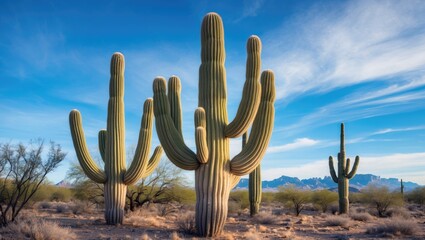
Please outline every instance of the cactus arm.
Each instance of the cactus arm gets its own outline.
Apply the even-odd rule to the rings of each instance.
[[[348,175],[350,170],[350,160],[351,162],[350,158],[347,158],[346,163],[344,170],[344,175]]]
[[[335,183],[338,183],[338,178],[336,173],[335,170],[332,156],[330,156],[329,159],[329,163],[330,173],[332,178]]]
[[[163,148],[167,156],[176,166],[186,170],[196,170],[199,166],[196,154],[186,146],[182,137],[174,125],[173,121],[170,114],[170,109],[169,102],[165,93],[166,89],[166,82],[164,78],[160,77],[154,79],[153,87],[154,95],[154,110],[157,133]]]
[[[244,85],[242,99],[240,103],[234,120],[225,127],[225,136],[228,137],[233,138],[241,136],[245,132],[246,132],[254,119],[256,115],[260,101],[261,87],[259,80],[261,65],[261,43],[260,39],[256,36],[251,36],[247,42],[247,51],[246,74],[246,80]]]
[[[154,151],[154,152],[151,157],[145,171],[143,173],[141,177],[141,178],[145,178],[152,174],[158,165],[160,161],[163,150],[161,146],[157,146]]]
[[[247,145],[243,148],[241,152],[232,159],[230,163],[230,172],[238,176],[241,176],[252,172],[260,163],[266,151],[272,132],[274,121],[274,101],[275,97],[274,76],[273,72],[271,70],[267,70],[262,73],[261,78],[262,90],[260,106],[252,126],[250,137],[256,141],[248,141]]]
[[[230,181],[230,189],[232,189],[236,187],[236,186],[239,182],[241,177],[240,176],[232,175],[231,174]]]
[[[91,157],[86,144],[84,133],[82,126],[82,120],[81,115],[78,110],[74,109],[70,113],[69,117],[71,133],[76,154],[80,164],[85,174],[92,180],[98,183],[106,183],[106,176],[104,172],[98,167]]]
[[[123,181],[127,185],[132,185],[140,179],[144,172],[148,164],[148,157],[151,146],[152,131],[153,123],[153,99],[147,99],[144,104],[143,113],[139,135],[138,143],[136,149],[133,161],[127,171],[125,172]]]
[[[348,175],[347,176],[348,179],[351,179],[356,173],[358,167],[359,161],[359,156],[356,156],[354,164],[352,169]]]
[[[99,131],[98,136],[98,146],[101,157],[104,163],[105,161],[105,151],[106,143],[107,133],[106,129],[103,129]]]
[[[198,107],[195,112],[195,128],[196,126],[195,140],[197,151],[197,157],[199,162],[204,164],[207,163],[208,159],[209,152],[207,142],[206,129],[205,131],[206,125],[206,120],[205,111],[202,107]]]
[[[174,125],[178,132],[182,135],[182,125],[181,104],[180,97],[181,89],[181,85],[180,80],[177,76],[173,76],[169,78],[168,85],[168,95],[167,93],[169,103],[170,105],[170,111],[171,117],[174,123]]]

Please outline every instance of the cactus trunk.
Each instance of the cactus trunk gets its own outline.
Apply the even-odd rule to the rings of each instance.
[[[249,184],[248,189],[249,193],[250,211],[250,217],[254,216],[259,213],[260,206],[262,194],[261,171],[261,165],[257,165],[259,166],[249,174]],[[246,131],[243,135],[242,140],[242,148],[244,148],[248,140],[248,134]]]
[[[259,165],[254,171],[249,174],[249,192],[250,212],[250,216],[254,216],[259,213],[260,206],[262,195],[261,174],[261,165]]]
[[[335,172],[332,155],[329,157],[329,161],[330,173],[332,178],[334,182],[338,184],[339,206],[339,214],[345,214],[349,213],[349,181],[355,174],[357,170],[359,162],[359,158],[360,157],[356,156],[355,162],[351,171],[350,170],[350,159],[344,160],[346,159],[345,146],[345,142],[344,125],[342,122],[341,126],[340,141],[340,151],[338,154],[338,173]]]
[[[222,232],[227,216],[229,192],[240,176],[250,173],[258,166],[265,153],[272,132],[274,117],[274,100],[275,96],[274,83],[274,74],[269,70],[264,72],[261,76],[261,86],[259,81],[260,75],[260,61],[261,43],[258,37],[254,36],[250,37],[247,44],[248,56],[247,60],[246,81],[244,86],[242,99],[233,122],[228,123],[227,106],[226,71],[224,65],[225,57],[223,25],[220,16],[214,13],[209,13],[204,18],[201,30],[201,65],[199,69],[199,83],[198,108],[195,112],[195,125],[196,129],[195,140],[197,149],[196,153],[187,147],[179,130],[178,122],[174,119],[182,113],[177,114],[180,104],[172,101],[178,101],[179,97],[166,97],[165,79],[161,77],[155,79],[153,84],[156,122],[158,136],[167,156],[176,166],[188,170],[195,170],[195,186],[197,199],[196,208],[196,223],[198,234],[204,237],[213,237],[218,235]],[[229,138],[241,136],[246,130],[252,125],[251,135],[258,141],[248,143],[241,153],[230,160]],[[168,95],[180,94],[175,89],[174,93],[169,88]]]
[[[70,123],[71,133],[79,162],[87,176],[94,181],[100,183],[104,183],[105,215],[106,224],[114,225],[123,223],[127,186],[136,183],[141,177],[146,177],[159,162],[162,150],[161,146],[157,148],[149,161],[148,157],[151,142],[153,115],[153,104],[152,99],[146,100],[144,106],[140,133],[135,155],[130,167],[126,171],[125,144],[124,92],[124,56],[120,53],[116,53],[112,56],[110,69],[111,73],[109,93],[110,96],[108,104],[107,129],[99,131],[99,150],[105,165],[104,171],[100,170],[94,162],[90,155],[86,144],[82,127],[82,121],[80,113],[76,110],[72,110],[70,114]]]

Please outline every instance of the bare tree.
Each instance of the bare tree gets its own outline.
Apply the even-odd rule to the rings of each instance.
[[[67,178],[72,182],[74,195],[77,199],[85,201],[86,200],[96,205],[102,205],[104,202],[104,197],[103,192],[104,188],[102,184],[97,183],[89,179],[84,172],[80,164],[75,162],[71,163],[71,167],[67,173]]]
[[[183,179],[181,174],[182,170],[177,168],[168,161],[160,163],[160,164],[149,177],[143,179],[135,186],[129,186],[127,193],[128,210],[133,211],[137,208],[141,207],[146,204],[153,203],[169,203],[173,201],[180,201],[179,196],[173,193],[173,189],[178,186],[183,186]]]
[[[51,142],[49,151],[46,160],[42,160],[42,155],[44,143],[41,139],[26,145],[20,143],[16,145],[8,144],[0,144],[0,226],[6,226],[9,222],[14,221],[23,208],[35,194],[45,179],[47,174],[53,171],[65,157],[67,153],[63,153],[60,145]]]

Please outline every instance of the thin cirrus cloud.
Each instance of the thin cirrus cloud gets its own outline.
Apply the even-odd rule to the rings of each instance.
[[[266,50],[268,56],[265,62],[274,69],[280,77],[277,81],[278,88],[277,95],[278,99],[289,99],[306,92],[327,92],[333,89],[360,83],[374,81],[388,81],[389,77],[399,76],[401,82],[409,80],[403,79],[406,75],[418,74],[422,76],[425,63],[425,56],[421,53],[425,52],[425,33],[415,30],[425,25],[425,21],[422,14],[425,9],[425,5],[422,1],[414,4],[405,4],[401,2],[391,1],[380,2],[372,1],[352,1],[343,6],[340,12],[336,13],[332,12],[320,15],[313,15],[314,9],[301,20],[288,26],[283,24],[282,30],[270,33],[267,38],[269,43],[272,47]],[[295,29],[295,35],[288,31],[289,27]],[[291,33],[291,41],[280,41],[287,38]]]
[[[316,145],[320,142],[320,141],[308,138],[299,138],[294,141],[294,142],[278,146],[269,147],[267,150],[268,153],[273,153],[284,152],[302,148],[309,147]]]

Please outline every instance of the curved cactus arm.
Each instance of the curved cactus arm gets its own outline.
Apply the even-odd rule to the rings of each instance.
[[[333,160],[333,158],[331,155],[329,158],[329,163],[330,173],[332,178],[335,183],[338,183],[338,179],[337,175],[335,171]]]
[[[168,94],[167,94],[170,107],[170,113],[172,120],[173,118],[174,125],[181,136],[182,134],[182,125],[181,104],[180,98],[181,90],[181,85],[180,80],[177,76],[173,76],[169,78],[168,83]]]
[[[124,175],[123,179],[124,183],[128,185],[132,185],[140,179],[144,172],[148,164],[148,157],[151,146],[152,131],[153,123],[153,99],[150,98],[146,100],[144,104],[141,125],[138,142],[135,153],[134,158],[130,166]]]
[[[359,156],[356,156],[354,164],[352,169],[348,175],[347,176],[348,179],[351,179],[356,173],[358,167],[359,161]]]
[[[272,132],[274,121],[274,101],[275,97],[274,76],[273,72],[271,70],[267,70],[262,73],[261,78],[262,92],[260,105],[255,119],[253,123],[250,135],[250,138],[255,139],[255,141],[248,141],[247,145],[243,148],[241,152],[232,159],[230,163],[230,172],[238,176],[241,176],[252,172],[260,163],[266,151]]]
[[[106,143],[107,133],[106,129],[103,129],[99,131],[98,136],[98,146],[101,157],[104,163],[105,161],[105,153]]]
[[[350,170],[350,162],[351,162],[350,158],[347,158],[345,167],[344,168],[344,175],[348,175]]]
[[[231,189],[235,188],[238,183],[239,183],[241,177],[239,176],[237,176],[232,174],[230,178],[230,189]]]
[[[167,156],[176,166],[186,170],[196,170],[199,166],[196,154],[186,146],[182,137],[175,127],[170,114],[170,109],[169,102],[165,93],[166,89],[166,83],[165,78],[159,77],[154,80],[153,86],[154,96],[154,110],[157,133],[162,146]]]
[[[232,138],[238,137],[248,130],[256,115],[260,101],[261,87],[259,80],[261,65],[261,43],[260,39],[256,36],[251,36],[247,42],[247,51],[246,74],[246,80],[244,85],[242,98],[238,108],[237,113],[233,121],[226,126],[225,131],[225,136]]]
[[[72,138],[77,157],[82,168],[85,174],[92,180],[98,183],[105,183],[107,178],[105,174],[96,164],[91,157],[86,144],[84,133],[82,126],[82,120],[80,112],[75,109],[70,112],[69,118],[71,133]]]
[[[163,150],[161,146],[157,146],[155,149],[153,154],[150,159],[145,171],[143,173],[141,178],[145,178],[152,174],[158,165],[160,161]]]
[[[208,159],[209,152],[207,143],[206,126],[206,120],[205,111],[202,107],[198,107],[195,112],[195,128],[196,126],[195,140],[197,151],[197,157],[199,162],[202,163],[207,163]]]

